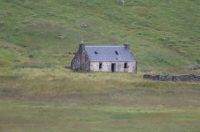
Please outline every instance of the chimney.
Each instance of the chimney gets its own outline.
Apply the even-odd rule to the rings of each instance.
[[[124,44],[124,47],[128,49],[129,49],[129,44]]]
[[[83,49],[85,46],[85,44],[81,43],[79,46],[80,49]]]

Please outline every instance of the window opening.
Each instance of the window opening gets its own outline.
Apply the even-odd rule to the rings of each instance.
[[[94,52],[97,56],[98,52],[97,51]]]
[[[124,68],[128,68],[128,63],[124,63]]]
[[[115,51],[115,54],[118,55],[119,55],[118,51]]]

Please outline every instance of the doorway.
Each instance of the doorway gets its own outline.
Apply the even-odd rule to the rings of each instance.
[[[111,65],[111,71],[114,72],[116,71],[116,65],[117,64],[113,63]]]

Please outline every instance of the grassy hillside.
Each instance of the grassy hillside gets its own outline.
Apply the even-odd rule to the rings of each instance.
[[[115,0],[100,1],[94,0],[77,0],[73,1],[69,0],[45,0],[41,1],[25,0],[2,0],[0,6],[0,44],[5,43],[5,42],[23,49],[23,53],[16,51],[19,56],[19,62],[12,61],[8,56],[10,51],[12,54],[12,49],[1,49],[1,58],[7,60],[1,60],[1,65],[9,65],[10,63],[18,68],[23,64],[28,67],[51,67],[68,65],[72,57],[66,54],[67,51],[75,52],[80,42],[95,44],[114,44],[129,43],[139,63],[139,70],[144,71],[155,71],[164,70],[173,72],[181,68],[187,68],[199,64],[200,48],[199,41],[200,43],[200,14],[200,2],[197,0],[182,0],[181,2],[177,0],[167,1],[161,0],[148,1],[150,0],[126,0],[124,6]],[[86,27],[81,27],[81,25],[86,25]]]

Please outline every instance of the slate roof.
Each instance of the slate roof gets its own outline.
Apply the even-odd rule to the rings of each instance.
[[[125,61],[129,62],[131,61],[135,61],[135,59],[133,55],[129,49],[129,48],[123,45],[121,46],[91,46],[85,45],[85,49],[89,57],[90,61],[113,61],[118,62]]]

